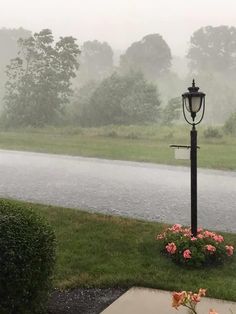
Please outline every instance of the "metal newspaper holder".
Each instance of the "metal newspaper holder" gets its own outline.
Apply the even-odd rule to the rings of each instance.
[[[173,144],[169,146],[172,148],[174,148],[175,158],[175,159],[184,160],[190,160],[190,158],[191,146],[187,145],[179,145]],[[197,146],[198,149],[201,147]]]

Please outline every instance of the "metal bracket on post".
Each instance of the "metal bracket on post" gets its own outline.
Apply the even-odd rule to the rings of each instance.
[[[175,159],[190,160],[190,152],[191,146],[189,145],[184,145],[172,144],[171,143],[170,148],[174,148],[175,150]],[[196,147],[199,148],[201,147]]]

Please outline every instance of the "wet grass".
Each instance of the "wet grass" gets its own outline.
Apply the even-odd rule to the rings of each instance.
[[[31,206],[37,212],[48,220],[55,230],[58,244],[57,249],[57,259],[54,283],[56,287],[62,288],[85,287],[126,287],[139,286],[157,288],[167,290],[195,290],[201,287],[208,289],[208,296],[236,301],[236,257],[223,266],[194,270],[185,269],[174,264],[159,253],[160,248],[158,243],[155,239],[156,234],[162,231],[166,225],[157,223],[118,217],[87,213],[82,211],[49,206],[35,205],[25,203],[25,206]],[[224,234],[227,243],[236,244],[236,234]]]
[[[189,144],[189,128],[186,126],[164,127],[156,125],[150,125],[148,126],[112,126],[100,128],[92,128],[88,129],[76,128],[56,128],[34,129],[28,129],[13,131],[4,131],[0,132],[0,148],[5,149],[21,150],[51,153],[103,158],[111,159],[141,161],[174,165],[189,165],[189,161],[174,160],[174,151],[168,147],[171,144]],[[221,139],[205,139],[203,135],[204,128],[199,128],[199,144],[200,148],[198,156],[198,163],[199,167],[229,170],[236,170],[236,137],[223,136]]]

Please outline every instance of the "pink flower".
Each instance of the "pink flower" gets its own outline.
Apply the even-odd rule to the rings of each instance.
[[[203,228],[197,228],[197,233],[201,233],[203,230]]]
[[[172,305],[175,309],[179,310],[177,309],[181,306],[187,307],[189,310],[190,308],[191,313],[196,313],[195,309],[198,302],[200,302],[202,296],[205,296],[206,290],[207,289],[200,288],[198,293],[193,293],[192,291],[188,291],[174,292],[172,295]],[[208,314],[219,314],[215,312],[214,311],[214,310],[210,310],[213,311]]]
[[[207,230],[204,232],[204,236],[206,237],[210,237],[213,238],[216,234],[213,232],[211,232]]]
[[[177,310],[179,306],[183,304],[185,299],[186,299],[186,295],[187,295],[185,291],[181,291],[183,292],[174,292],[172,295],[172,307],[176,308]]]
[[[182,232],[188,234],[192,235],[191,234],[191,229],[189,228],[186,228],[182,229]]]
[[[190,232],[191,230],[191,228],[185,228],[181,230],[183,230],[183,232]]]
[[[182,229],[182,232],[183,236],[188,237],[190,238],[191,236],[191,232],[190,228],[184,228],[186,229]]]
[[[180,224],[174,224],[169,230],[175,232],[173,233],[177,232],[180,232],[182,227]]]
[[[201,234],[199,234],[198,233],[197,238],[202,239],[205,237]]]
[[[200,295],[195,293],[191,296],[191,300],[195,303],[200,302]]]
[[[234,247],[232,246],[225,245],[227,246],[225,246],[226,250],[226,254],[229,256],[232,256],[234,251]]]
[[[183,252],[183,257],[186,259],[190,259],[191,257],[191,251],[188,249]]]
[[[191,241],[196,241],[198,239],[195,237],[191,237]]]
[[[216,247],[215,247],[211,245],[206,245],[205,247],[207,251],[208,251],[212,253],[216,251]]]
[[[215,235],[214,237],[213,235],[213,238],[215,241],[220,243],[224,241],[224,240],[223,236],[219,235]]]
[[[184,233],[183,236],[188,237],[190,238],[191,236],[191,234],[189,233]]]
[[[203,296],[207,295],[206,294],[207,289],[200,288],[198,294],[200,297]]]
[[[173,243],[168,243],[168,245],[166,245],[166,249],[168,253],[172,254],[176,254],[175,253],[177,249],[176,245],[174,244],[176,243],[171,242]]]

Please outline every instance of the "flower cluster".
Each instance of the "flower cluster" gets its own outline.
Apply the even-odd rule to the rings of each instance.
[[[162,252],[172,258],[177,263],[191,266],[198,267],[205,265],[209,265],[218,263],[222,263],[227,258],[232,256],[234,252],[234,247],[231,245],[226,245],[224,238],[222,235],[206,230],[201,229],[203,228],[198,228],[196,237],[192,236],[190,228],[185,228],[178,224],[176,224],[171,227],[166,229],[163,233],[157,235],[156,239],[161,242],[162,248],[161,247]]]
[[[197,314],[196,310],[196,306],[198,302],[200,302],[202,296],[205,296],[206,292],[206,289],[204,289],[200,288],[197,294],[190,291],[186,292],[188,291],[174,292],[172,295],[172,307],[175,307],[173,308],[178,309],[179,306],[183,306],[188,308],[191,312],[193,314]],[[214,309],[210,309],[209,312],[209,314],[218,314]]]

